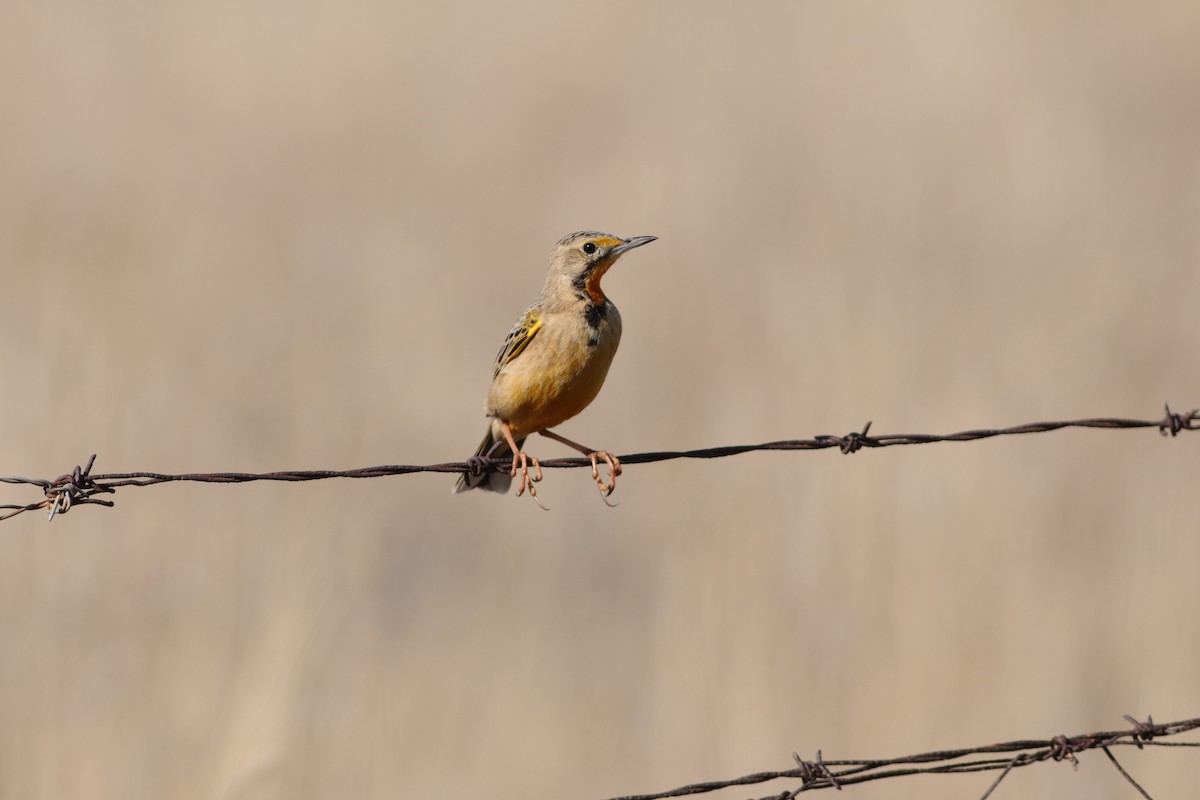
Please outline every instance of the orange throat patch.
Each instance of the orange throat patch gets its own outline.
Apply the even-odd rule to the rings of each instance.
[[[603,292],[600,285],[601,279],[616,259],[607,259],[604,261],[597,263],[588,276],[585,283],[585,288],[588,295],[596,305],[603,305],[607,297]]]

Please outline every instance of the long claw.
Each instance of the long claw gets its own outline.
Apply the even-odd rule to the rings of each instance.
[[[537,495],[536,489],[531,482],[528,488],[531,497],[540,508],[544,511],[549,511],[550,509],[541,502]]]
[[[597,451],[588,454],[592,467],[592,475],[597,484],[603,501],[611,507],[617,505],[609,502],[607,498],[615,491],[616,477],[622,474],[622,470],[619,459],[605,451]],[[600,459],[604,461],[609,469],[609,478],[607,482],[602,479],[599,472],[598,465]]]
[[[540,508],[546,511],[550,510],[538,499],[535,483],[543,480],[543,474],[539,460],[522,451],[514,455],[510,476],[516,477],[518,463],[520,467],[520,480],[516,494],[519,498],[527,489],[531,497]],[[530,476],[530,463],[534,469],[534,474]]]

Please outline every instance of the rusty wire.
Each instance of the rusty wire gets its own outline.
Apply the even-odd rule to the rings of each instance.
[[[76,506],[92,504],[112,507],[114,502],[96,495],[113,494],[118,487],[145,486],[171,482],[242,483],[257,481],[299,482],[335,478],[373,478],[422,472],[475,474],[509,468],[512,460],[475,457],[463,462],[451,462],[427,465],[388,465],[345,470],[300,470],[257,473],[228,472],[173,474],[142,472],[90,474],[96,457],[92,455],[85,466],[76,466],[72,471],[53,480],[0,475],[0,482],[32,485],[43,489],[44,499],[24,505],[0,505],[0,521],[34,510],[47,510],[50,520]],[[870,421],[859,431],[840,436],[819,435],[809,439],[783,440],[759,444],[723,446],[684,451],[653,451],[619,456],[623,465],[644,464],[677,459],[711,459],[758,451],[787,451],[837,449],[845,455],[869,448],[956,441],[972,441],[999,436],[1041,433],[1067,428],[1113,429],[1156,428],[1162,436],[1200,429],[1200,408],[1184,414],[1174,413],[1165,405],[1165,416],[1156,420],[1101,418],[1029,423],[1005,428],[974,429],[950,434],[898,434],[870,435]],[[574,468],[591,466],[590,459],[573,457],[541,460],[542,468]]]
[[[623,796],[609,800],[660,800],[708,793],[730,788],[790,779],[800,781],[800,786],[761,797],[757,800],[792,800],[801,792],[832,788],[840,790],[852,784],[919,774],[951,774],[998,771],[999,775],[984,791],[980,800],[986,800],[1013,769],[1045,761],[1068,761],[1076,770],[1080,764],[1076,754],[1095,749],[1102,750],[1120,773],[1144,798],[1151,800],[1150,796],[1117,761],[1110,748],[1119,746],[1200,747],[1200,742],[1164,742],[1157,739],[1180,734],[1200,728],[1200,718],[1157,724],[1150,717],[1143,723],[1126,714],[1131,729],[1068,736],[1058,735],[1048,739],[1020,740],[976,747],[931,752],[887,759],[865,760],[826,760],[819,750],[815,761],[807,761],[792,753],[796,766],[788,769],[756,773],[732,779],[693,784],[658,793]]]

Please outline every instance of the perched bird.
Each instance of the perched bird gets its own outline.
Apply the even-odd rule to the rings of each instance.
[[[594,478],[606,503],[622,470],[619,460],[608,452],[587,447],[560,436],[549,429],[580,413],[598,395],[620,341],[622,329],[620,314],[601,289],[600,279],[622,254],[655,240],[653,235],[625,239],[606,233],[582,230],[562,238],[553,249],[542,293],[527,309],[508,334],[495,360],[492,384],[484,411],[492,420],[474,459],[513,456],[509,473],[471,471],[460,476],[453,491],[481,488],[503,493],[520,470],[519,497],[526,489],[541,507],[533,484],[543,478],[539,461],[521,450],[526,438],[536,432],[570,446],[591,459]],[[602,460],[609,466],[609,481],[601,479],[597,463]]]

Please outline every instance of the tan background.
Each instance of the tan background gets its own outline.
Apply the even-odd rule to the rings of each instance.
[[[528,4],[16,2],[0,6],[1,474],[57,475],[98,451],[98,471],[332,468],[463,459],[478,441],[491,360],[506,330],[537,291],[552,242],[581,227],[660,236],[605,279],[625,318],[625,339],[600,400],[562,432],[621,453],[843,433],[873,418],[876,432],[922,432],[1096,415],[1157,417],[1163,402],[1200,406],[1196,305],[1200,287],[1200,11],[1194,3],[996,3]],[[0,790],[4,798],[605,797],[789,766],[790,754],[871,757],[1118,726],[1125,712],[1165,720],[1200,715],[1197,496],[1200,439],[1139,432],[1074,432],[863,453],[763,454],[628,468],[609,511],[582,471],[550,473],[541,488],[551,514],[520,497],[450,496],[450,475],[302,485],[169,486],[121,491],[115,509],[80,508],[50,525],[31,514],[0,526]],[[1095,753],[1078,768],[1046,764],[1012,776],[997,797],[1129,798],[1133,790]],[[1120,751],[1125,763],[1156,798],[1189,797],[1200,773],[1195,753]],[[853,789],[855,797],[976,798],[990,776],[906,779]],[[722,794],[766,796],[795,782]],[[535,441],[536,455],[568,455],[558,444]],[[34,496],[8,486],[5,503]]]

